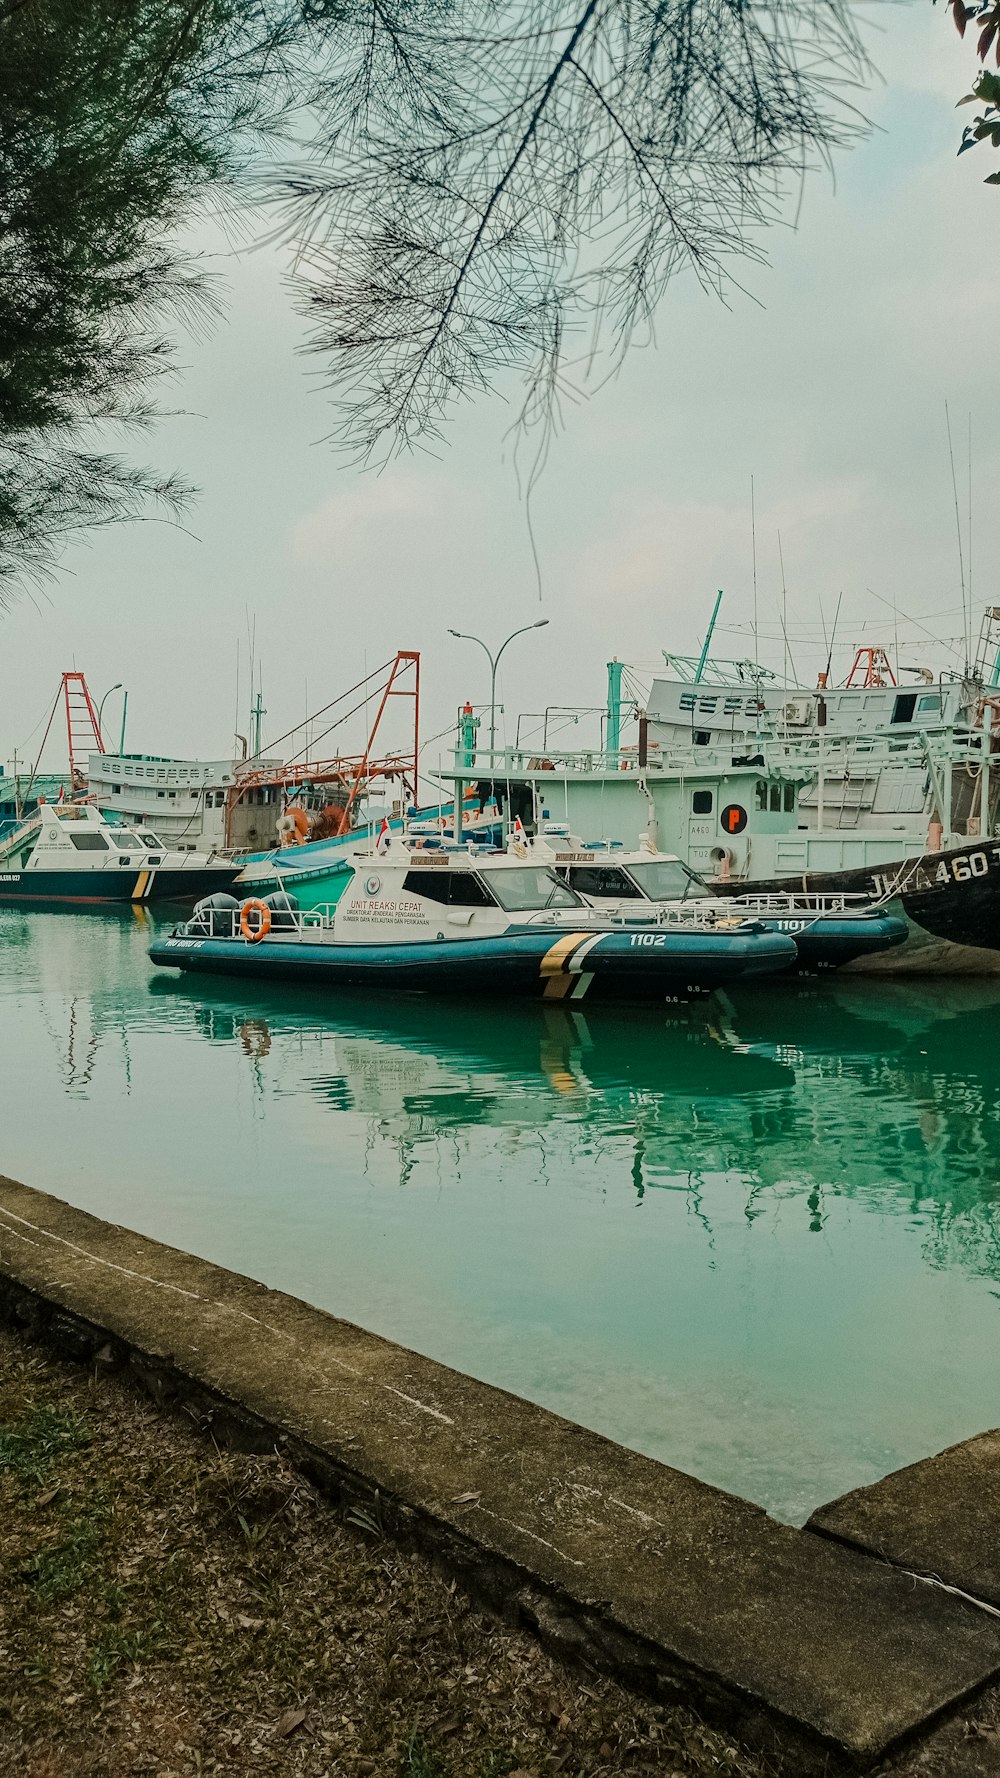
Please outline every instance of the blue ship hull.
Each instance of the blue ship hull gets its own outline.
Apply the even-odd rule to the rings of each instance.
[[[216,892],[229,890],[239,871],[235,864],[231,870],[216,867],[211,869],[158,868],[109,870],[50,870],[0,871],[0,902],[84,905],[164,902],[176,904],[190,904]]]
[[[758,921],[767,931],[788,936],[794,940],[798,951],[798,972],[809,974],[839,969],[852,962],[892,949],[906,942],[908,931],[906,920],[880,910],[860,910],[855,913],[848,912],[827,914],[811,919],[808,915],[770,916],[765,913],[747,915]]]
[[[154,964],[190,971],[256,977],[322,986],[366,986],[401,991],[488,994],[516,993],[548,1000],[611,999],[627,1001],[681,999],[748,977],[789,969],[797,959],[793,938],[760,930],[725,933],[612,931],[599,933],[548,928],[518,928],[492,938],[356,945],[339,941],[315,943],[272,936],[255,944],[239,939],[175,935],[155,941],[148,952]]]

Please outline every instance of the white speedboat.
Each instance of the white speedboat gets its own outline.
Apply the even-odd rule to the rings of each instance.
[[[767,929],[795,938],[799,968],[809,972],[836,969],[903,944],[907,937],[907,922],[864,895],[775,892],[722,897],[682,860],[647,843],[631,851],[613,841],[586,846],[565,828],[550,827],[542,839],[557,872],[593,908],[635,919],[659,917],[691,906],[760,922]]]
[[[0,844],[0,901],[66,903],[193,902],[211,892],[228,889],[238,874],[239,865],[209,852],[171,850],[144,824],[134,828],[111,823],[94,805],[86,802],[41,802],[35,811],[12,830]]]

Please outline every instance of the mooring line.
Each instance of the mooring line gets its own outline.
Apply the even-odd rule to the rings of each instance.
[[[1000,1618],[1000,1609],[956,1586],[945,1582],[938,1575],[924,1574],[904,1568],[900,1571],[913,1579],[937,1588],[959,1598],[983,1612],[996,1618]]]

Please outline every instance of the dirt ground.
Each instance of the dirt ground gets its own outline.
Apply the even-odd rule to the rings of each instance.
[[[530,1639],[499,1627],[426,1565],[386,1542],[373,1519],[338,1515],[280,1460],[221,1453],[184,1424],[161,1417],[121,1379],[91,1376],[0,1330],[0,1772],[31,1778],[196,1778],[215,1773],[295,1778],[608,1778],[612,1774],[674,1778],[763,1778],[767,1768],[684,1710],[650,1707],[603,1679],[584,1680],[550,1661]]]

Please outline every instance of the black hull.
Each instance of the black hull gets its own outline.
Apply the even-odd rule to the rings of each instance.
[[[916,974],[1000,974],[1000,843],[976,840],[944,851],[904,858],[895,863],[847,871],[819,872],[717,885],[719,892],[740,896],[774,893],[842,894],[863,895],[880,903],[887,913],[900,915],[907,923],[908,935],[905,944],[877,955],[858,958],[845,966],[853,972]]]
[[[21,873],[0,872],[0,904],[9,903],[21,906],[35,903],[49,906],[150,904],[161,903],[178,906],[193,906],[196,901],[219,891],[228,891],[237,878],[239,866],[201,869],[163,868],[141,871],[131,868],[119,871],[68,871],[28,870]]]

